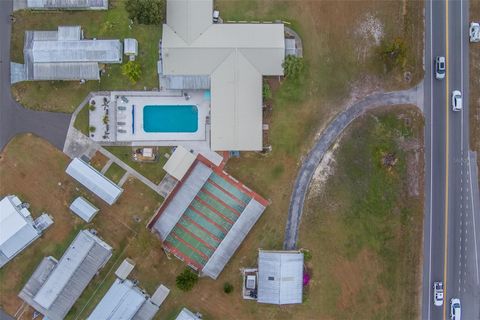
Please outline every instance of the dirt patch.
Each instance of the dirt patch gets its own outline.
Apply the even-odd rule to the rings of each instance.
[[[335,173],[335,150],[340,146],[341,136],[334,145],[326,152],[319,165],[316,169],[312,178],[308,195],[308,199],[314,197],[321,196],[323,188],[329,177]]]
[[[101,171],[108,161],[109,160],[106,156],[101,153],[97,151],[93,157],[91,158],[90,163],[93,167],[100,171]]]

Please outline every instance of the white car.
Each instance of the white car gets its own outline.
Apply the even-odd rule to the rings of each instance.
[[[461,111],[462,109],[462,93],[458,90],[454,90],[452,93],[451,101],[452,105],[452,110],[455,111]]]
[[[480,42],[480,24],[475,22],[471,22],[469,30],[470,42]]]
[[[446,68],[446,62],[445,57],[441,56],[437,56],[435,60],[435,75],[436,79],[441,80],[445,78]]]
[[[450,302],[450,319],[453,320],[461,320],[461,307],[460,300],[457,298],[452,298]]]
[[[437,306],[441,306],[443,305],[444,293],[443,286],[443,282],[434,282],[433,291],[434,289],[434,296],[433,294],[434,300],[434,305]]]

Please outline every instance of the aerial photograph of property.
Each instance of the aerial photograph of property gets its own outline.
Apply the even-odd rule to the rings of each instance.
[[[480,4],[480,0],[0,0],[0,320],[252,320],[480,320]]]

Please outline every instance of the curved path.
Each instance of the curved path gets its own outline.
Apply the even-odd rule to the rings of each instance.
[[[12,99],[10,88],[10,48],[11,26],[10,15],[13,11],[13,2],[10,0],[0,0],[0,152],[4,148],[7,143],[17,134],[30,132],[46,139],[56,147],[62,151],[71,117],[71,114],[62,113],[34,111],[23,107]]]
[[[385,106],[401,105],[410,104],[422,108],[423,104],[423,82],[418,85],[408,90],[392,92],[372,94],[357,102],[350,106],[344,111],[335,117],[325,129],[303,162],[296,178],[290,202],[288,219],[285,232],[284,249],[288,250],[295,249],[298,237],[298,231],[303,210],[306,195],[309,189],[310,184],[315,171],[323,157],[330,147],[348,125],[366,111],[372,109]]]

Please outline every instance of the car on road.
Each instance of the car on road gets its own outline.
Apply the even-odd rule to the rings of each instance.
[[[461,320],[461,308],[460,299],[456,298],[452,298],[450,301],[450,319],[453,320]]]
[[[445,57],[441,56],[437,56],[435,59],[435,75],[436,79],[441,80],[445,78],[446,68],[446,62]]]
[[[434,300],[434,305],[437,306],[441,306],[443,305],[444,293],[443,286],[443,282],[434,282],[433,291],[434,289],[434,296],[433,294]]]
[[[458,90],[454,90],[452,93],[451,102],[453,111],[461,111],[462,109],[462,93]]]

